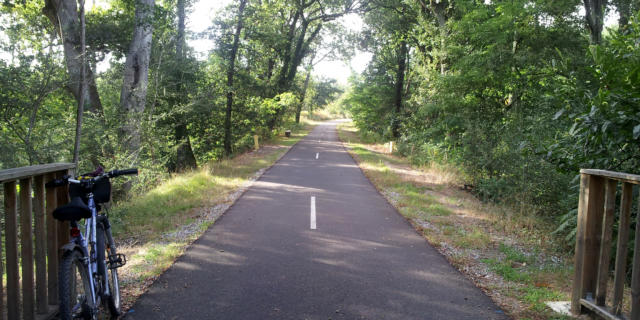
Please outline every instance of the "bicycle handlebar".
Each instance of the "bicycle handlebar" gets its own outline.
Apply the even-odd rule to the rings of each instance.
[[[109,172],[104,173],[92,178],[88,179],[72,179],[71,175],[66,175],[59,179],[55,179],[50,181],[45,184],[46,187],[58,187],[66,185],[70,182],[73,183],[81,183],[84,181],[89,180],[92,182],[96,182],[104,178],[110,178],[119,176],[124,175],[138,175],[138,168],[129,168],[131,169],[117,170],[113,170]]]
[[[107,173],[108,176],[111,177],[115,177],[123,175],[137,175],[138,173],[138,169],[136,168],[129,168],[131,169],[117,170],[113,170]]]
[[[46,187],[60,187],[65,185],[68,183],[68,179],[72,177],[68,175],[64,175],[61,179],[55,179],[50,181],[45,184]]]

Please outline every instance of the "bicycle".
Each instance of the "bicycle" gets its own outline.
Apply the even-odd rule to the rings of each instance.
[[[134,175],[138,173],[138,169],[114,170],[106,173],[99,167],[95,172],[78,176],[74,179],[69,175],[51,181],[45,184],[49,187],[57,187],[69,185],[69,193],[71,200],[68,204],[56,208],[53,213],[54,218],[61,221],[69,221],[71,240],[62,247],[62,256],[59,266],[58,284],[59,288],[59,318],[64,320],[73,319],[96,319],[100,316],[109,319],[116,319],[120,314],[120,296],[117,269],[126,264],[126,256],[118,253],[111,233],[111,228],[107,215],[100,213],[100,204],[110,202],[111,185],[109,179],[123,175]],[[83,233],[78,222],[83,219],[85,220]]]

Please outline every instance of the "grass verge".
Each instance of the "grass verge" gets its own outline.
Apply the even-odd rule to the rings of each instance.
[[[268,141],[258,150],[239,155],[234,158],[207,164],[194,171],[175,175],[143,195],[121,203],[110,210],[110,218],[119,251],[127,255],[129,263],[119,270],[123,310],[127,310],[140,294],[183,253],[190,243],[195,240],[229,208],[251,183],[255,179],[287,152],[289,148],[305,136],[315,122],[307,120],[307,124],[292,132],[291,137],[277,136],[272,141]]]
[[[366,137],[361,137],[351,122],[339,126],[339,136],[366,175],[378,189],[416,229],[454,265],[484,291],[514,319],[571,319],[555,313],[545,305],[547,301],[569,301],[572,267],[567,263],[570,259],[559,251],[549,234],[554,227],[541,218],[526,215],[496,205],[484,204],[458,187],[462,185],[454,168],[439,166],[413,168],[406,158],[388,154],[388,144],[376,143]]]

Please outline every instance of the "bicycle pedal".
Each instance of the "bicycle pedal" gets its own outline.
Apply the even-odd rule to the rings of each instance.
[[[114,269],[119,268],[125,265],[126,263],[126,256],[123,254],[115,254],[113,255],[109,255],[108,258],[109,259],[108,264],[108,268],[110,269]]]

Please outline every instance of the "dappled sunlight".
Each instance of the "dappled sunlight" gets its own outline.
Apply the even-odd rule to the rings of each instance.
[[[347,253],[355,251],[363,251],[372,250],[375,248],[391,248],[391,245],[380,242],[350,238],[339,238],[335,236],[323,235],[313,235],[313,241],[318,243],[318,251],[332,254],[339,253]]]
[[[206,249],[201,254],[194,253],[194,257],[211,262],[215,264],[229,266],[239,266],[243,265],[247,262],[247,258],[241,255],[232,253],[231,252],[221,251],[215,252],[215,254],[205,253],[212,248],[205,247],[199,249]],[[176,267],[181,268],[186,268],[182,265],[188,265],[187,263],[183,264],[182,263]],[[191,250],[196,250],[199,248],[195,247]]]
[[[273,190],[278,190],[278,192],[286,191],[289,192],[302,192],[307,193],[311,192],[316,193],[322,193],[326,190],[316,188],[299,186],[295,185],[278,183],[265,181],[263,179],[258,181],[254,182],[253,186],[258,189]]]
[[[317,258],[313,259],[312,260],[312,261],[323,264],[331,266],[336,267],[351,269],[356,269],[356,266],[344,260],[340,259]]]

